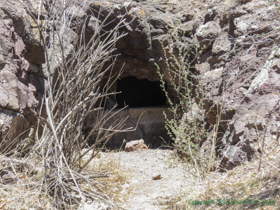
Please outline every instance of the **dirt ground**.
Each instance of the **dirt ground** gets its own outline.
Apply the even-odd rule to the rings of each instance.
[[[102,157],[106,156],[106,158],[113,158],[119,163],[122,168],[129,171],[130,177],[127,182],[123,187],[124,189],[120,192],[124,194],[129,193],[128,198],[121,207],[124,209],[135,210],[148,210],[167,209],[171,209],[172,203],[176,202],[175,199],[194,186],[195,183],[192,183],[190,173],[186,171],[177,163],[171,163],[175,161],[172,150],[151,149],[146,150],[129,152],[102,153]],[[154,180],[152,178],[160,174],[161,179]],[[126,188],[131,190],[126,190]]]

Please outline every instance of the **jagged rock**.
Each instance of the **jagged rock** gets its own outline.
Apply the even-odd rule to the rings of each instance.
[[[214,55],[222,55],[222,54],[230,51],[232,43],[231,45],[231,43],[229,39],[228,38],[228,34],[226,33],[221,33],[218,38],[214,41],[212,51]]]
[[[256,145],[256,131],[263,132],[263,125],[267,126],[263,120],[270,117],[276,119],[269,122],[273,125],[271,130],[276,133],[277,112],[269,116],[272,110],[277,110],[277,103],[279,89],[279,56],[268,57],[273,46],[280,41],[280,33],[275,31],[277,24],[274,17],[278,15],[275,5],[268,6],[267,2],[263,1],[250,0],[240,1],[233,1],[215,2],[204,11],[197,11],[176,7],[176,3],[172,8],[148,1],[125,3],[121,1],[109,4],[102,10],[106,16],[110,8],[114,8],[109,19],[114,24],[123,16],[127,18],[122,31],[128,34],[117,43],[117,51],[120,55],[115,64],[115,72],[123,69],[122,77],[133,76],[139,79],[145,78],[151,81],[159,81],[154,61],[158,64],[161,71],[166,69],[165,51],[169,55],[176,55],[176,50],[170,51],[169,46],[175,47],[184,44],[187,49],[198,40],[200,48],[205,46],[199,59],[200,63],[196,64],[197,84],[203,87],[204,93],[198,93],[196,100],[198,105],[201,95],[205,96],[202,104],[206,114],[207,122],[211,125],[215,125],[219,116],[221,117],[218,132],[219,130],[217,144],[237,147],[237,154],[229,153],[223,161],[223,165],[231,168],[251,158],[241,158],[246,154],[250,157],[259,149]],[[167,32],[169,28],[173,28],[179,23],[180,38],[175,43]],[[247,116],[249,110],[260,116],[263,121],[252,124],[252,118]],[[216,154],[222,158],[228,147],[220,146]],[[94,26],[101,20],[92,19],[88,27],[92,34]],[[90,7],[98,11],[102,5],[92,3]],[[262,69],[265,69],[265,80],[261,73]],[[262,39],[261,33],[268,34],[266,38]],[[167,84],[170,78],[164,77]]]
[[[12,0],[13,1],[4,1],[0,2],[0,25],[1,29],[0,36],[0,112],[1,119],[0,122],[0,142],[5,140],[8,143],[21,135],[22,139],[27,134],[22,135],[32,123],[32,115],[28,110],[31,108],[36,108],[38,105],[43,92],[44,82],[40,80],[38,75],[39,69],[34,66],[44,63],[44,52],[42,52],[42,47],[36,36],[38,35],[31,26],[30,17],[20,2]],[[30,78],[29,71],[33,74],[32,79]]]
[[[225,149],[223,161],[221,164],[223,168],[227,169],[231,169],[241,164],[242,163],[248,162],[249,160],[247,152],[243,150],[236,146],[229,146],[226,151]]]
[[[0,108],[0,129],[1,145],[0,152],[6,151],[6,152],[10,149],[14,148],[19,141],[21,139],[25,138],[28,134],[27,130],[28,130],[30,125],[29,124],[26,118],[22,115],[14,111],[9,110]]]
[[[218,23],[214,21],[210,21],[205,24],[200,26],[199,27],[196,31],[196,35],[195,33],[197,39],[200,44],[200,47],[203,48],[204,53],[205,52],[209,49],[211,48],[211,46],[220,33],[221,31],[221,29]]]
[[[147,145],[145,144],[143,139],[139,140],[137,140],[131,141],[126,143],[125,148],[125,150],[126,152],[137,151],[148,149]]]
[[[40,37],[38,29],[37,22],[33,20],[33,18],[29,15],[21,2],[14,0],[9,1],[1,1],[0,6],[1,12],[3,12],[4,18],[0,17],[7,20],[10,19],[10,23],[13,27],[15,32],[23,41],[25,45],[26,50],[24,54],[24,58],[30,62],[38,65],[44,63],[45,61],[44,49],[40,42]],[[32,14],[36,16],[38,14]]]

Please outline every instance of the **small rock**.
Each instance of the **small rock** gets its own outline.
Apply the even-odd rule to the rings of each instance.
[[[143,139],[139,139],[141,140],[134,140],[126,143],[125,150],[127,152],[136,151],[145,150],[143,149],[148,149],[148,146],[145,144]]]
[[[38,66],[32,63],[29,63],[28,72],[29,73],[38,73],[39,71],[39,70]]]
[[[162,179],[162,178],[161,174],[159,174],[154,176],[153,175],[153,180],[157,180]]]
[[[101,153],[98,153],[96,157],[98,159],[100,159],[102,157]]]
[[[14,173],[8,170],[3,170],[3,172],[2,170],[0,174],[1,180],[1,182],[4,184],[11,184],[17,181],[17,178],[14,174]]]

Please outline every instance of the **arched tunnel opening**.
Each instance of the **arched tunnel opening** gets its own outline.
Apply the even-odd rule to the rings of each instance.
[[[146,79],[138,79],[135,77],[130,76],[128,77],[117,80],[117,92],[121,92],[120,93],[116,95],[116,101],[118,105],[118,109],[126,106],[131,107],[143,107],[162,106],[166,105],[166,99],[165,94],[160,85],[160,81],[150,81]]]
[[[114,123],[126,118],[124,128],[135,128],[135,130],[130,132],[119,133],[115,135],[107,142],[106,147],[114,149],[124,147],[123,141],[139,140],[143,139],[146,144],[151,148],[163,147],[170,145],[170,138],[165,127],[165,116],[170,119],[172,115],[168,108],[166,95],[162,88],[160,81],[150,81],[147,79],[138,79],[132,76],[118,79],[115,83],[111,85],[109,92],[117,92],[117,94],[108,96],[104,106],[107,111],[111,110],[110,118],[106,123],[105,127],[108,127]],[[86,133],[89,133],[92,126],[89,119],[89,125]],[[90,140],[95,143],[95,135],[93,135]],[[118,106],[113,110],[115,103]]]

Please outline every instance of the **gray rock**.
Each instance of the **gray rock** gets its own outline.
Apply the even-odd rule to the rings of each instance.
[[[199,26],[197,30],[195,35],[197,39],[200,44],[200,47],[204,49],[203,50],[204,52],[211,48],[212,45],[215,40],[219,35],[221,31],[221,29],[218,23],[214,21],[210,21],[205,24],[200,26]]]
[[[0,179],[3,184],[12,184],[16,182],[17,182],[18,179],[17,178],[14,173],[10,171],[5,169],[3,170],[0,169]]]
[[[241,164],[242,163],[248,162],[249,160],[247,152],[243,150],[236,146],[229,146],[225,151],[223,155],[224,155],[222,165],[221,163],[222,167],[223,167],[227,169],[231,169]]]

